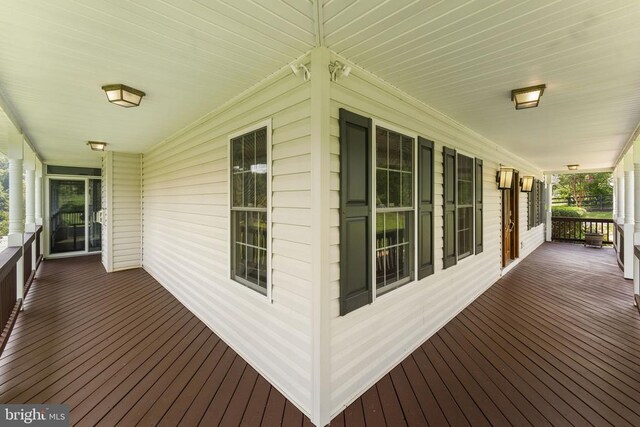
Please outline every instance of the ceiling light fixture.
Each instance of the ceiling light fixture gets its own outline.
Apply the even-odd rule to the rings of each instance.
[[[105,151],[107,144],[108,143],[96,141],[89,141],[88,140],[87,145],[90,146],[91,150],[96,151]]]
[[[531,108],[537,107],[546,87],[543,83],[542,85],[533,86],[519,89],[512,90],[511,95],[511,100],[514,102],[516,110]]]
[[[523,176],[520,180],[521,191],[524,192],[531,192],[533,187],[534,180],[534,176]]]
[[[511,189],[514,173],[514,169],[510,167],[505,167],[501,166],[499,171],[497,173],[496,180],[498,184],[498,189]]]
[[[568,170],[577,170],[579,166],[578,164],[570,164],[572,165],[567,165]]]
[[[290,64],[290,67],[293,73],[296,77],[298,77],[302,76],[304,81],[308,81],[311,77],[311,73],[309,69],[303,64]]]
[[[146,95],[144,92],[127,86],[122,84],[109,84],[101,87],[105,92],[109,102],[126,108],[139,106],[142,98]]]
[[[351,67],[336,60],[337,61],[330,62],[329,66],[330,78],[332,82],[337,82],[339,77],[348,77],[351,71]]]

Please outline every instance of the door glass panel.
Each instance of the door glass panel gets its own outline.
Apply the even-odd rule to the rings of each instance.
[[[85,180],[55,180],[51,179],[50,184],[50,252],[55,253],[73,252],[85,250]]]
[[[88,181],[89,185],[88,191],[89,225],[89,239],[88,252],[101,251],[101,224],[97,220],[97,214],[101,209],[101,180],[97,179],[91,179]]]

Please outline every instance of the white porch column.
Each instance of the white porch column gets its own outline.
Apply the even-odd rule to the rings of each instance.
[[[43,226],[43,177],[43,164],[36,157],[35,168],[35,222],[36,226]],[[44,231],[43,229],[39,236],[39,243],[40,253],[35,253],[34,260],[36,266],[44,247]],[[35,250],[35,245],[34,246],[34,252]]]
[[[20,247],[21,253],[24,242],[24,226],[25,228],[23,206],[24,201],[23,194],[23,169],[24,147],[23,135],[14,130],[10,130],[8,141],[9,175],[9,227],[8,246],[13,247]],[[16,265],[17,275],[17,299],[22,299],[24,295],[24,258],[22,254]]]
[[[25,195],[26,199],[25,204],[25,232],[35,232],[36,225],[35,222],[35,155],[32,151],[25,150],[24,159],[25,181]]]
[[[620,163],[618,173],[616,177],[617,185],[617,200],[618,204],[617,209],[617,215],[618,215],[615,219],[618,224],[624,224],[624,158],[623,161]]]
[[[633,155],[634,177],[634,221],[635,219],[633,239],[634,245],[640,245],[640,140],[636,140],[633,145]],[[640,262],[634,253],[633,260],[633,269],[634,291],[634,295],[640,295]]]
[[[547,188],[546,213],[545,237],[545,241],[549,242],[552,241],[552,210],[553,192],[552,175],[548,173],[544,175]]]
[[[618,181],[617,183],[618,168],[616,167],[613,172],[612,175],[613,186],[612,209],[612,218],[615,222],[617,218],[618,214],[618,205],[617,207],[618,199],[617,195],[618,189]]]
[[[631,150],[625,155],[624,162],[624,277],[628,279],[633,279],[634,249],[634,199],[634,177],[633,150]]]

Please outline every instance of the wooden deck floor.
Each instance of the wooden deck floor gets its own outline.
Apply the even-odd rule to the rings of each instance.
[[[0,403],[65,403],[71,406],[71,422],[77,425],[175,425],[238,426],[277,425],[300,426],[310,421],[240,357],[143,270],[134,270],[106,275],[96,256],[43,262],[0,361]]]
[[[640,317],[633,304],[632,282],[623,279],[612,249],[591,249],[576,245],[546,243],[504,277],[332,421],[332,426],[373,426],[518,425],[591,425],[640,426]]]
[[[363,426],[526,425],[640,425],[640,317],[632,302],[632,283],[621,278],[612,250],[586,249],[579,245],[545,244],[497,283],[332,421],[331,425]],[[33,285],[0,363],[0,402],[68,403],[73,422],[79,425],[241,425],[309,425],[309,420],[145,272],[136,270],[106,275],[95,256],[44,262]]]

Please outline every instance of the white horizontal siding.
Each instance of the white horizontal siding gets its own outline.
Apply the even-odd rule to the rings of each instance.
[[[113,271],[140,267],[142,263],[142,246],[141,241],[142,233],[141,190],[141,154],[136,154],[113,152],[111,156],[111,192],[112,190],[110,219],[111,239],[110,246],[112,266]]]
[[[541,171],[439,113],[415,101],[372,76],[355,69],[350,76],[331,86],[331,205],[331,270],[331,406],[333,415],[364,391],[500,277],[501,271],[501,197],[495,182],[495,173],[501,163],[516,167],[522,174],[542,176]],[[339,108],[344,108],[418,134],[435,142],[435,185],[434,238],[435,273],[419,282],[413,282],[378,298],[374,303],[356,310],[345,316],[339,316],[339,186]],[[457,265],[443,270],[442,226],[443,180],[442,152],[443,146],[453,147],[464,154],[484,159],[484,252],[459,261]],[[526,197],[520,197],[520,236],[524,245],[521,256],[525,256],[541,243],[543,238],[543,226],[526,231]]]
[[[310,84],[292,76],[290,70],[276,75],[227,108],[210,114],[144,154],[143,158],[144,268],[301,409],[310,409],[311,389],[311,273],[310,218],[311,196],[310,161]],[[229,238],[229,221],[228,136],[267,119],[272,119],[272,240],[271,270],[273,303],[269,303],[267,298],[230,279]]]
[[[107,157],[103,154],[101,161],[101,203],[102,211],[101,234],[101,246],[102,244],[101,260],[103,265],[107,271],[111,271],[109,256],[111,242],[109,236],[109,231],[108,224],[109,216],[108,199],[107,195],[109,191],[107,176]]]

